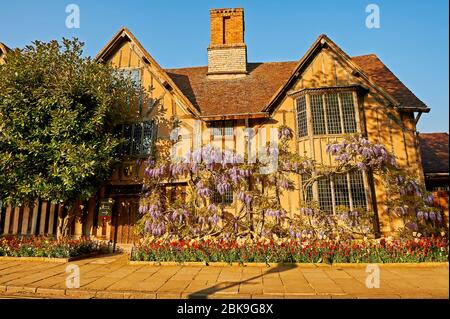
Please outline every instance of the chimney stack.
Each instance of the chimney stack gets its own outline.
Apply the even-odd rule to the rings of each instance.
[[[247,49],[244,40],[244,12],[242,8],[234,8],[229,9],[214,9],[210,10],[210,16],[211,36],[210,45],[208,48],[208,78],[217,79],[226,79],[244,77],[247,73]]]

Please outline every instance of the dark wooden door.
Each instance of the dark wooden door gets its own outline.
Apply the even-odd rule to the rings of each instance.
[[[133,244],[139,240],[139,236],[136,235],[134,231],[134,225],[137,219],[138,215],[139,202],[139,198],[135,196],[116,196],[115,201],[113,212],[113,217],[111,231],[111,237],[114,241],[114,236],[117,235],[116,242],[120,244]]]

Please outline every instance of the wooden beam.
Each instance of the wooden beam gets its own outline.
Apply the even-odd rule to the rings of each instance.
[[[270,118],[269,113],[265,112],[260,112],[256,113],[247,113],[231,114],[227,114],[219,115],[221,114],[216,115],[202,116],[199,118],[205,121],[209,121],[230,120],[248,119],[265,118]]]
[[[37,224],[38,222],[37,218],[38,216],[39,204],[40,204],[38,200],[36,200],[33,208],[32,215],[32,221],[30,234],[32,235],[36,235]]]
[[[28,229],[30,210],[29,203],[25,204],[23,211],[23,215],[21,229],[21,234],[24,235],[28,234]]]
[[[45,234],[45,226],[47,211],[47,207],[48,203],[47,201],[43,201],[41,205],[41,212],[40,221],[39,234],[41,235]]]
[[[54,220],[55,216],[56,205],[52,203],[50,204],[49,219],[47,231],[48,234],[53,235]]]
[[[5,217],[4,232],[2,233],[6,234],[4,235],[9,234],[9,231],[11,219],[11,215],[13,211],[13,207],[10,205],[8,205],[6,209]]]
[[[15,209],[14,214],[13,227],[12,234],[18,234],[19,230],[19,224],[20,210],[20,206],[16,206]]]

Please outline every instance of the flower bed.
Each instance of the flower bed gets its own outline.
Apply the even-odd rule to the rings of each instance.
[[[4,237],[0,239],[0,256],[11,257],[33,257],[56,258],[71,258],[84,256],[99,253],[103,253],[108,251],[108,246],[103,243],[84,238],[78,239],[58,239],[60,240],[44,237]]]
[[[133,248],[131,255],[131,261],[178,262],[201,262],[208,263],[212,262],[265,263],[376,263],[443,262],[448,261],[448,239],[441,237],[436,238],[418,238],[410,240],[391,240],[387,239],[375,240],[347,241],[313,240],[306,239],[298,240],[281,240],[275,241],[266,239],[256,240],[229,241],[217,240],[192,240],[188,241],[178,240],[167,242],[156,240],[145,241]]]

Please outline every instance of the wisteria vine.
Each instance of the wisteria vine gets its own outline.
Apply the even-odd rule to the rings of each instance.
[[[216,236],[225,239],[272,237],[283,238],[301,238],[308,235],[317,238],[346,239],[358,236],[369,236],[373,234],[373,212],[358,208],[339,207],[334,214],[322,211],[316,201],[305,202],[298,212],[290,214],[282,207],[281,200],[284,193],[301,190],[305,196],[308,187],[320,179],[357,170],[382,175],[386,183],[387,194],[386,207],[389,214],[401,217],[404,222],[403,233],[421,232],[431,234],[443,225],[442,216],[432,204],[433,198],[414,179],[399,168],[393,155],[388,152],[383,145],[372,143],[360,135],[351,135],[329,144],[326,150],[335,162],[331,165],[320,164],[309,158],[300,156],[289,150],[289,143],[293,142],[293,132],[288,126],[281,126],[278,130],[279,143],[275,151],[268,146],[264,151],[269,155],[277,154],[277,170],[267,173],[260,169],[266,164],[261,161],[247,163],[245,157],[228,150],[223,151],[210,145],[188,153],[183,159],[174,160],[170,158],[149,158],[146,163],[144,186],[139,211],[141,217],[138,230],[148,235],[159,238],[176,239],[203,238],[207,236]],[[233,195],[233,210],[228,208],[225,201],[228,193]],[[302,186],[296,185],[295,176],[302,176]]]

